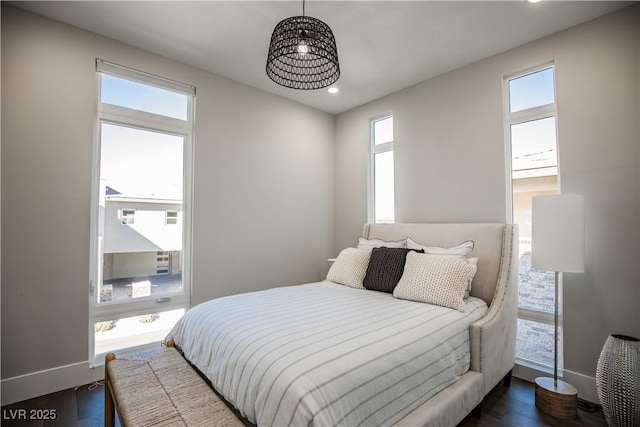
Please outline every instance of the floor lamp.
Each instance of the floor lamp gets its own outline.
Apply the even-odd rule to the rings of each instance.
[[[557,195],[537,196],[533,198],[532,219],[532,260],[531,264],[533,268],[555,272],[555,298],[554,373],[553,378],[539,377],[535,379],[535,405],[542,411],[554,417],[567,419],[577,417],[577,391],[574,386],[558,379],[558,302],[559,298],[558,281],[560,272],[573,273],[584,273],[584,200],[582,196],[576,195]]]

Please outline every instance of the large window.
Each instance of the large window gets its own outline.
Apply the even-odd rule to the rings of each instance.
[[[395,213],[394,210],[394,162],[393,141],[394,137],[393,130],[393,115],[388,115],[371,121],[371,158],[370,162],[371,176],[371,189],[369,198],[370,209],[369,220],[377,223],[394,222]]]
[[[531,209],[533,196],[559,193],[557,121],[554,74],[554,66],[547,66],[505,78],[506,105],[505,122],[510,165],[511,199],[510,214],[513,222],[518,225],[520,236],[519,248],[520,266],[518,305],[518,331],[516,345],[516,355],[519,361],[537,369],[543,369],[553,366],[554,320],[554,273],[531,268]],[[562,348],[562,329],[560,329],[559,348]],[[557,360],[562,367],[562,351]]]
[[[110,351],[132,351],[159,342],[189,306],[190,276],[189,268],[192,136],[195,91],[192,87],[97,59],[98,89],[97,145],[95,149],[92,230],[90,355],[91,361]]]
[[[505,122],[510,165],[511,199],[510,214],[513,222],[519,225],[519,301],[516,352],[518,360],[535,368],[542,369],[553,366],[554,354],[554,272],[537,270],[531,267],[531,238],[532,200],[533,196],[559,193],[557,122],[554,74],[554,67],[550,65],[505,78]],[[559,365],[562,366],[562,328],[559,332]]]

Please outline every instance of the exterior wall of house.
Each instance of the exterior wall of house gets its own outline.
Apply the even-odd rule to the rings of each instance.
[[[522,242],[528,242],[530,250],[532,212],[531,211],[532,202],[531,201],[533,197],[541,195],[556,194],[559,188],[557,176],[545,176],[539,177],[515,179],[512,183],[513,193],[513,222],[519,225],[519,237],[522,247]]]
[[[157,252],[136,252],[134,253],[120,253],[114,254],[114,258],[113,279],[138,277],[143,276],[153,276],[158,274],[158,257]]]
[[[157,264],[156,260],[157,258],[156,252],[137,252],[133,253],[121,253],[113,254],[113,275],[112,279],[156,275]]]
[[[103,281],[107,282],[113,279],[132,278],[144,276],[163,275],[176,275],[182,273],[182,255],[181,251],[169,251],[167,252],[143,252],[121,253],[105,253],[103,257]],[[158,259],[162,257],[162,262]]]
[[[507,174],[505,170],[505,139],[503,121],[503,77],[554,61],[556,72],[560,180],[562,193],[584,194],[586,214],[586,273],[564,275],[564,320],[565,368],[592,384],[598,357],[607,336],[613,333],[640,336],[640,263],[640,127],[640,4],[619,11],[437,77],[339,115],[336,124],[336,202],[335,254],[344,247],[353,246],[367,218],[367,172],[370,119],[391,111],[394,115],[395,194],[396,222],[503,222],[507,220]]]
[[[103,253],[112,253],[151,252],[182,250],[182,219],[181,204],[131,201],[113,201],[107,200],[105,204],[105,222],[103,240]],[[122,209],[135,209],[134,224],[123,224],[121,218]],[[166,224],[166,211],[178,211],[178,224]]]

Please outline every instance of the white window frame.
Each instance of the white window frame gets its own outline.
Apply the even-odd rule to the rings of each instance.
[[[178,211],[176,210],[168,210],[166,211],[165,212],[165,225],[177,225],[178,223]],[[175,215],[170,217],[170,214]],[[173,222],[169,222],[170,219]]]
[[[560,193],[560,146],[557,106],[556,73],[554,62],[549,62],[542,65],[530,68],[520,72],[504,76],[503,81],[503,101],[504,121],[506,190],[506,214],[507,222],[513,224],[513,182],[511,139],[511,126],[522,123],[553,117],[556,121],[557,170],[558,189]],[[554,99],[553,103],[514,112],[510,112],[510,94],[509,81],[544,70],[549,68],[553,69]],[[549,325],[554,325],[554,314],[528,308],[518,307],[518,319],[536,322]],[[530,359],[516,357],[517,364],[539,371],[549,373],[553,372],[553,367]],[[562,330],[563,309],[562,305],[562,274],[560,274],[558,284],[560,297],[558,306],[559,310],[558,323],[559,329]],[[558,375],[562,378],[563,356],[563,334],[560,333],[558,339],[559,356],[558,360],[559,366]]]
[[[135,224],[135,217],[136,209],[130,209],[124,208],[120,210],[120,216],[121,224],[124,225],[128,225]]]
[[[91,256],[89,290],[89,361],[91,366],[99,365],[104,362],[95,356],[95,340],[94,323],[158,312],[189,308],[191,299],[192,225],[193,159],[195,87],[97,59],[96,64],[96,72],[97,116],[95,128],[92,164],[91,226]],[[175,293],[138,298],[132,300],[97,303],[96,294],[102,275],[102,261],[100,257],[102,243],[99,238],[100,163],[100,141],[102,124],[110,124],[178,136],[184,138],[183,173],[183,211],[182,280],[183,288],[181,293]],[[187,120],[182,120],[101,102],[101,74],[108,74],[188,95]],[[129,351],[139,351],[158,344],[150,344],[134,348]],[[121,352],[125,355],[128,350]]]
[[[382,144],[375,145],[375,123],[390,118],[394,117],[392,111],[370,119],[369,161],[368,166],[368,196],[368,223],[375,223],[376,216],[375,213],[375,155],[391,151],[394,152],[395,130],[394,131],[393,140]],[[395,185],[395,152],[394,154],[394,187]],[[395,190],[394,192],[394,223],[395,221]]]

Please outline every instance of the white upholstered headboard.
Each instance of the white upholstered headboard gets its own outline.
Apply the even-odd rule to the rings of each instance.
[[[366,238],[377,238],[387,240],[399,240],[410,237],[418,243],[428,246],[452,247],[468,240],[474,240],[474,249],[468,257],[478,257],[478,269],[473,281],[471,295],[482,299],[490,305],[493,300],[500,275],[511,274],[513,269],[517,267],[517,226],[509,224],[494,223],[395,223],[393,224],[365,224],[362,236]]]

